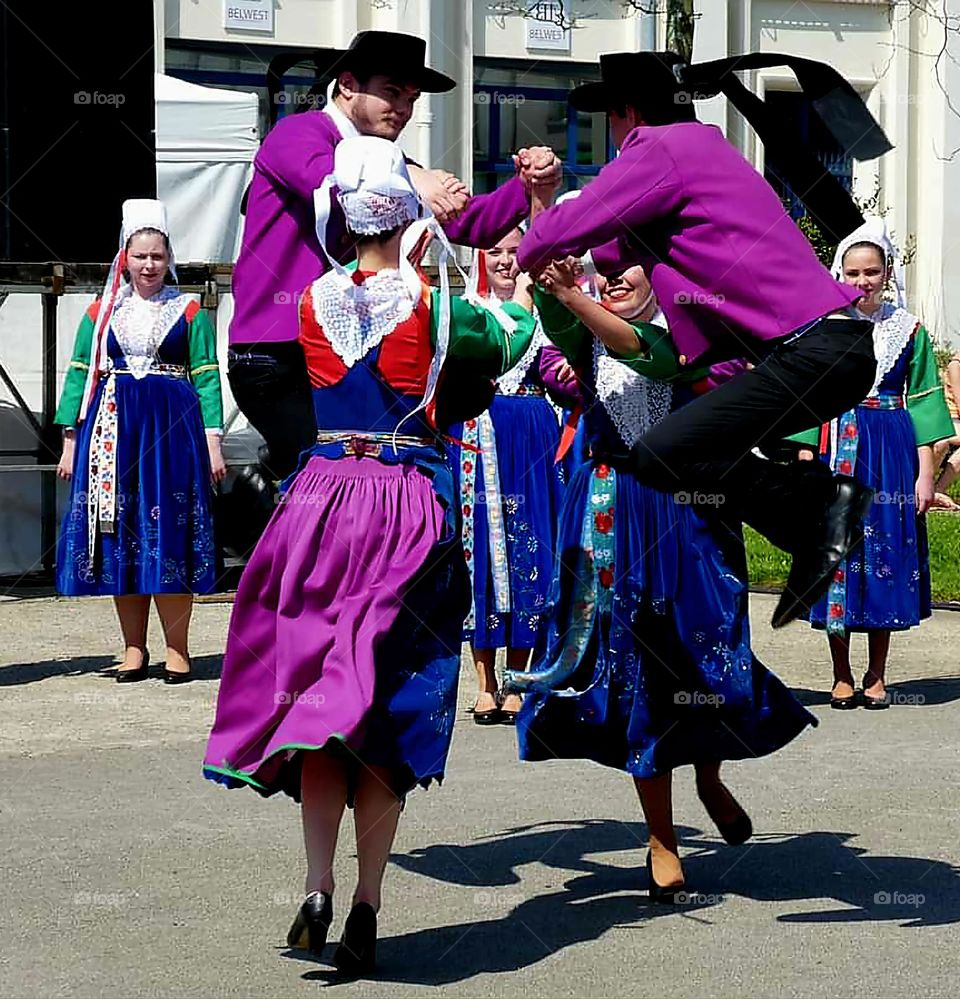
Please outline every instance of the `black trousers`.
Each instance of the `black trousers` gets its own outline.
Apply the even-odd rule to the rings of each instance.
[[[297,341],[232,345],[228,353],[227,375],[234,397],[241,412],[265,440],[268,452],[265,464],[272,479],[282,479],[295,470],[299,454],[315,442],[317,431],[310,384],[302,348]]]
[[[822,319],[805,333],[775,341],[755,367],[671,414],[645,435],[634,447],[635,471],[643,482],[676,494],[679,502],[690,503],[716,516],[732,529],[741,519],[787,552],[797,553],[814,538],[832,489],[830,474],[822,462],[777,463],[755,455],[753,449],[826,422],[861,402],[870,390],[876,373],[871,323],[853,319]]]

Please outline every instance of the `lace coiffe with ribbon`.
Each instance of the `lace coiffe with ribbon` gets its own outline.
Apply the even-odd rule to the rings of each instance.
[[[170,243],[170,233],[165,205],[156,199],[129,199],[123,203],[119,248],[111,264],[94,323],[87,373],[79,417],[86,420],[100,381],[105,379],[91,434],[90,467],[87,502],[88,552],[95,558],[97,532],[114,533],[118,500],[116,493],[116,471],[119,458],[119,414],[116,389],[117,371],[108,356],[107,339],[111,327],[127,362],[124,372],[139,380],[152,373],[186,377],[186,372],[174,371],[156,363],[156,354],[166,335],[192,302],[175,288],[165,287],[149,300],[140,299],[126,276],[126,248],[133,236],[145,231],[159,232]],[[170,246],[168,270],[176,282],[175,257]]]
[[[330,301],[336,301],[336,320],[340,325],[356,327],[360,339],[378,314],[384,321],[389,314],[403,317],[423,295],[423,279],[409,257],[428,233],[437,242],[440,286],[437,340],[421,402],[395,427],[395,434],[410,418],[426,410],[434,398],[442,366],[448,352],[450,337],[450,294],[447,264],[452,260],[466,284],[467,276],[459,266],[453,250],[437,220],[421,202],[412,184],[401,149],[391,141],[369,135],[343,138],[335,149],[334,168],[314,194],[317,239],[332,268],[319,280]],[[355,283],[349,271],[330,253],[326,241],[334,191],[343,210],[349,230],[359,235],[376,235],[406,224],[400,247],[399,280]],[[508,332],[516,327],[512,320],[504,315]]]

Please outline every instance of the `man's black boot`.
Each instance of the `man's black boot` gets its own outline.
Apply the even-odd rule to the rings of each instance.
[[[795,554],[786,586],[779,601],[771,622],[773,628],[780,628],[807,612],[828,589],[836,568],[863,539],[862,521],[872,501],[873,491],[848,476],[836,476],[836,495],[827,506],[818,537],[809,551]]]

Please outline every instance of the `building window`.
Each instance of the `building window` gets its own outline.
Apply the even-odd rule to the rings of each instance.
[[[852,159],[841,148],[803,95],[797,92],[768,90],[764,98],[768,105],[793,134],[816,155],[820,161],[841,183],[848,192],[852,190],[853,172]],[[796,194],[771,165],[765,165],[764,175],[786,206],[792,218],[798,219],[806,215],[806,209]]]
[[[474,108],[474,169],[473,188],[476,193],[489,192],[515,173],[511,155],[519,148],[540,145],[551,146],[564,164],[564,190],[581,187],[591,177],[597,174],[612,153],[604,114],[580,114],[569,105],[568,96],[571,89],[596,72],[585,66],[582,75],[573,67],[558,64],[556,72],[501,61],[475,59]]]

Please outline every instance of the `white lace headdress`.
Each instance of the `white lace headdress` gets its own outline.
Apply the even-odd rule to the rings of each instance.
[[[131,238],[139,232],[146,230],[157,231],[164,235],[170,248],[169,270],[175,282],[177,277],[166,208],[162,201],[152,199],[127,199],[122,206],[122,221],[118,250],[111,264],[100,302],[100,307],[91,343],[88,372],[80,412],[80,420],[85,417],[101,371],[103,359],[106,355],[106,334],[113,311],[122,302],[132,294],[132,284],[123,276],[126,268],[126,246]]]
[[[877,373],[868,397],[876,394],[883,379],[896,363],[909,341],[918,323],[917,318],[907,311],[902,255],[890,236],[885,220],[877,216],[867,216],[863,225],[855,230],[838,245],[831,271],[836,280],[843,280],[843,261],[846,254],[852,247],[862,243],[867,243],[879,249],[886,268],[891,268],[892,282],[896,296],[895,303],[884,302],[877,313],[870,317],[874,323],[874,349],[877,360]]]
[[[864,224],[855,230],[838,245],[831,270],[834,279],[843,280],[843,260],[847,252],[854,246],[860,243],[868,243],[880,249],[885,267],[892,268],[892,281],[896,295],[896,306],[905,307],[906,303],[904,268],[900,251],[893,242],[884,219],[878,216],[866,216]]]
[[[437,325],[437,343],[422,400],[404,420],[425,409],[434,396],[440,371],[449,343],[450,319],[448,259],[456,261],[452,248],[437,221],[416,194],[400,147],[388,140],[369,135],[344,138],[336,146],[333,171],[314,193],[317,238],[332,267],[312,288],[318,322],[337,328],[347,364],[352,363],[410,313],[423,294],[422,279],[408,257],[426,231],[431,233],[439,245],[440,309]],[[401,239],[399,272],[381,272],[375,278],[358,285],[344,266],[329,253],[326,242],[334,187],[349,229],[359,235],[374,235],[409,223]]]

